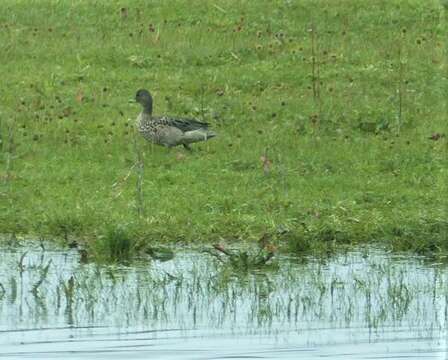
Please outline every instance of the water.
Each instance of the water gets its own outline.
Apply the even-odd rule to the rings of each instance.
[[[448,269],[440,264],[431,264],[420,258],[393,256],[374,250],[344,254],[325,261],[309,259],[284,258],[278,259],[278,268],[265,271],[235,273],[230,267],[203,253],[181,250],[172,261],[161,262],[144,259],[130,266],[82,264],[76,250],[43,249],[29,244],[25,247],[0,249],[0,359],[270,359],[447,359]]]

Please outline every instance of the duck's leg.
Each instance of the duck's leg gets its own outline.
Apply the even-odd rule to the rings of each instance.
[[[185,144],[182,144],[185,149],[189,151],[192,151],[192,149],[189,145],[184,143]]]

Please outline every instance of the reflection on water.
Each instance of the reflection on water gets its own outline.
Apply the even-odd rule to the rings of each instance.
[[[236,274],[208,254],[182,250],[171,262],[142,261],[130,266],[80,264],[77,251],[44,250],[28,244],[26,248],[1,248],[0,271],[0,359],[52,359],[56,358],[81,359],[157,359],[292,358],[309,359],[327,357],[334,359],[369,359],[394,358],[447,359],[448,270],[442,266],[425,264],[421,259],[386,255],[373,249],[366,255],[354,252],[325,261],[280,258],[277,271]]]

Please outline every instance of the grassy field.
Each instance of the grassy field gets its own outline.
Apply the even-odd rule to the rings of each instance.
[[[447,12],[435,1],[360,1],[356,0],[252,1],[3,1],[0,16],[0,64],[2,79],[0,90],[0,233],[66,239],[79,239],[99,253],[112,246],[136,249],[155,242],[191,243],[246,240],[253,241],[267,234],[284,249],[301,252],[333,249],[339,245],[379,242],[393,249],[437,253],[448,250],[447,183]],[[150,88],[154,97],[156,114],[191,116],[209,122],[220,137],[194,147],[194,152],[153,146],[135,135],[133,125],[140,108],[130,102],[138,88]]]

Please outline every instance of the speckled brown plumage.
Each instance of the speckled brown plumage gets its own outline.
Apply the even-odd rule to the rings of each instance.
[[[166,116],[152,116],[152,95],[146,90],[142,89],[137,91],[136,97],[136,101],[142,105],[143,109],[136,120],[136,125],[138,130],[145,139],[156,144],[169,147],[181,145],[189,149],[189,144],[201,141],[205,141],[217,135],[214,132],[208,129],[209,125],[208,123],[198,121],[194,119],[177,118]]]

